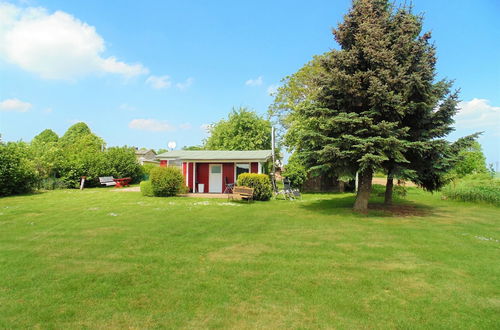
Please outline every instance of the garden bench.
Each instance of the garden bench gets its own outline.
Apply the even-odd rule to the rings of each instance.
[[[115,186],[116,184],[113,177],[111,176],[107,176],[109,177],[99,177],[99,180],[101,185],[110,186]]]
[[[232,199],[240,199],[238,200],[246,199],[248,202],[253,199],[254,188],[247,187],[243,186],[234,186],[233,191],[232,196],[231,194]]]

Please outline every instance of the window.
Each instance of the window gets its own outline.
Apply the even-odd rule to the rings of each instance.
[[[221,165],[212,165],[211,168],[211,173],[216,174],[217,174],[221,173]]]
[[[249,173],[250,171],[250,164],[246,163],[241,163],[243,164],[236,164],[236,180],[240,174],[245,173]]]
[[[168,162],[168,166],[170,167],[174,167],[180,169],[181,169],[182,165],[182,161],[178,160],[169,160]]]

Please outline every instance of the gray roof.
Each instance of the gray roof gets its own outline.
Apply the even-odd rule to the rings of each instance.
[[[191,160],[260,160],[267,160],[272,157],[272,150],[262,150],[240,151],[209,150],[192,151],[184,150],[176,150],[157,155],[157,159],[168,159]]]
[[[137,155],[143,155],[151,151],[155,154],[157,153],[152,149],[138,149],[140,150],[136,150],[135,153]]]

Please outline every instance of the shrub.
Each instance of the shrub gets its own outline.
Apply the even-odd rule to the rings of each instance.
[[[135,153],[135,148],[126,147],[114,147],[108,148],[105,152],[105,156],[106,162],[104,167],[100,176],[104,176],[111,175],[118,178],[131,177],[133,183],[139,182],[144,176],[143,168],[138,162]]]
[[[63,180],[59,178],[54,178],[50,177],[52,178],[41,178],[37,183],[37,189],[48,190],[65,189],[70,187],[68,183]]]
[[[296,153],[293,153],[289,159],[287,164],[284,166],[284,170],[281,176],[288,178],[290,181],[291,186],[296,188],[300,188],[305,181],[306,181],[308,177],[308,173],[304,165],[298,157]]]
[[[407,196],[407,192],[408,192],[406,187],[402,185],[397,185],[393,186],[393,195],[401,198],[405,198]]]
[[[32,191],[36,184],[37,178],[33,165],[27,158],[28,150],[27,145],[21,142],[15,143],[9,142],[11,143],[4,144],[0,143],[0,196],[6,196],[15,194],[26,193]]]
[[[473,175],[467,176],[463,179],[451,183],[444,187],[442,191],[443,195],[448,198],[462,201],[473,202],[483,202],[495,205],[500,206],[500,180],[491,178],[488,174],[484,174],[482,175]]]
[[[396,183],[393,187],[393,197],[404,199],[407,195],[408,190],[405,186],[401,185],[396,185]],[[372,194],[377,196],[382,197],[385,195],[386,185],[374,184],[372,186]]]
[[[149,180],[150,171],[155,168],[159,166],[160,165],[156,164],[146,163],[147,164],[143,164],[142,167],[143,176],[145,180]]]
[[[180,170],[176,168],[170,167],[158,167],[150,170],[150,176],[152,187],[153,192],[155,196],[173,196],[183,191],[184,184],[185,180]]]
[[[265,201],[269,200],[272,196],[272,185],[269,176],[265,174],[243,173],[238,176],[237,181],[238,186],[244,186],[254,188],[254,199],[256,200]]]
[[[147,180],[149,181],[142,181],[140,184],[140,190],[143,196],[153,197],[154,195],[154,194],[151,181]]]

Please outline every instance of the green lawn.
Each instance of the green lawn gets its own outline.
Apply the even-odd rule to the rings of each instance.
[[[255,202],[251,204],[189,198],[147,198],[135,192],[114,192],[110,189],[88,189],[83,191],[66,190],[0,199],[0,328],[144,328],[157,327],[180,328],[409,328],[499,328],[500,322],[500,208],[441,200],[438,194],[433,195],[411,188],[404,207],[395,209],[392,214],[377,209],[364,216],[351,213],[352,194],[306,195],[302,201]]]

